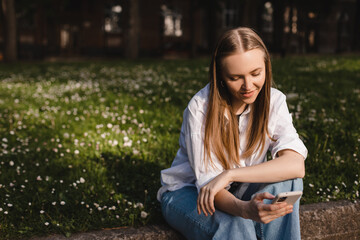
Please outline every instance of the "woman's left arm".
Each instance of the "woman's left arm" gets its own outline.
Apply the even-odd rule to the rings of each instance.
[[[233,169],[229,170],[229,182],[249,182],[254,183],[258,182],[262,183],[271,182],[277,182],[297,178],[303,178],[305,174],[305,164],[304,157],[300,154],[292,150],[286,149],[277,153],[278,157],[274,159],[260,164],[242,168]]]
[[[300,154],[292,150],[286,149],[278,152],[277,155],[278,157],[272,160],[257,165],[246,167],[227,170],[223,172],[206,185],[201,188],[198,198],[198,212],[202,211],[206,211],[210,214],[215,211],[214,202],[215,197],[218,192],[226,187],[231,182],[249,182],[254,183],[277,182],[297,178],[303,178],[305,174],[305,170],[304,157]]]

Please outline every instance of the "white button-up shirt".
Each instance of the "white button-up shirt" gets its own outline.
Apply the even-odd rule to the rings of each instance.
[[[186,186],[196,186],[198,190],[218,175],[225,170],[217,159],[213,153],[211,156],[214,163],[215,167],[205,166],[204,161],[204,134],[205,118],[210,88],[209,83],[195,95],[190,101],[184,112],[179,142],[180,147],[170,168],[161,171],[161,182],[162,186],[158,192],[157,198],[161,202],[161,195],[166,191],[174,191]],[[286,149],[290,149],[295,151],[302,155],[305,159],[307,156],[307,149],[299,137],[292,123],[292,117],[288,109],[286,102],[286,97],[283,93],[276,89],[272,88],[271,91],[268,129],[270,136],[277,141],[266,138],[264,148],[262,152],[258,151],[246,159],[240,159],[240,165],[235,167],[245,167],[255,165],[266,161],[267,150],[271,152],[272,158],[276,157],[277,152]],[[251,109],[251,104],[241,115],[239,119],[240,154],[242,154],[246,147],[246,132]],[[248,186],[244,185],[242,188]]]

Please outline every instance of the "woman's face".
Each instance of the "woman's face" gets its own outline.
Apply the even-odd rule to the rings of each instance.
[[[264,59],[264,52],[259,49],[253,49],[248,51],[227,56],[222,59],[222,77],[225,84],[231,95],[232,106],[235,114],[239,114],[243,112],[247,105],[252,103],[255,101],[265,82],[266,71]]]

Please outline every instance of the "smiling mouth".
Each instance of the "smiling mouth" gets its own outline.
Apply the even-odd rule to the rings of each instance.
[[[241,94],[248,94],[254,92],[256,90],[251,90],[253,91],[241,92]]]
[[[255,92],[255,90],[251,90],[253,91],[243,92],[240,93],[240,94],[245,97],[247,98],[252,96]]]

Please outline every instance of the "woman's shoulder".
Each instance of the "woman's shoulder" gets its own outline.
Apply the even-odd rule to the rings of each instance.
[[[208,84],[195,94],[192,98],[190,102],[193,100],[196,101],[201,101],[206,102],[208,99],[210,91],[210,85],[208,82]]]
[[[278,111],[282,108],[283,108],[284,104],[286,105],[286,96],[284,93],[279,90],[275,88],[271,88],[270,107],[270,117],[278,116],[278,114],[282,111]]]
[[[276,106],[274,107],[281,105],[285,100],[286,102],[286,95],[282,92],[279,90],[275,88],[271,88],[270,107],[271,105],[271,107]]]
[[[195,94],[189,102],[188,105],[188,109],[192,111],[199,111],[203,112],[207,106],[207,104],[209,96],[210,88],[210,84],[207,84],[207,85]]]
[[[279,90],[275,88],[271,88],[271,101],[277,102],[276,101],[282,100],[287,97],[286,96],[283,92],[282,92]]]

